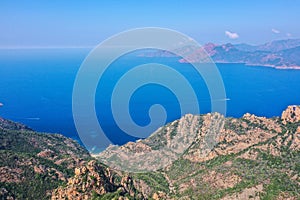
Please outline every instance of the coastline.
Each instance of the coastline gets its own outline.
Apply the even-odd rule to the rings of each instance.
[[[287,66],[283,65],[284,66],[279,66],[268,64],[252,64],[244,62],[220,62],[216,61],[215,64],[244,64],[245,66],[249,66],[249,67],[253,66],[258,67],[265,67],[277,69],[282,70],[300,70],[300,66],[295,65],[291,66]],[[189,63],[188,61],[180,59],[178,62],[181,63]],[[189,62],[192,63],[196,63],[196,61],[194,62]]]
[[[246,66],[251,66],[262,67],[266,67],[282,70],[300,70],[300,66],[294,65],[296,66],[279,66],[264,64],[249,64],[245,63]]]

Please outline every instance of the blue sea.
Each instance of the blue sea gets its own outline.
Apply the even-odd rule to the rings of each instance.
[[[72,94],[74,81],[81,64],[91,49],[1,49],[0,54],[0,103],[4,104],[0,109],[0,117],[23,123],[36,130],[41,132],[60,133],[66,136],[79,140],[72,116]],[[288,105],[295,104],[300,104],[300,70],[278,70],[270,68],[257,66],[246,66],[242,64],[217,64],[225,86],[227,107],[226,116],[240,117],[247,112],[266,117],[279,116]],[[134,54],[123,57],[114,62],[101,79],[96,94],[96,109],[99,122],[105,131],[112,133],[108,137],[116,144],[122,144],[128,141],[137,139],[123,133],[115,123],[111,113],[110,104],[111,93],[116,83],[126,71],[137,65],[154,62],[171,66],[189,79],[197,94],[202,113],[210,112],[211,103],[209,93],[204,81],[199,77],[193,75],[194,71],[188,64],[179,63],[177,58],[172,57],[166,58],[154,58],[140,57]],[[179,103],[174,94],[164,87],[154,84],[140,87],[132,96],[129,109],[133,120],[142,127],[149,123],[148,109],[154,104],[161,104],[165,107],[167,115],[167,122],[180,118]]]

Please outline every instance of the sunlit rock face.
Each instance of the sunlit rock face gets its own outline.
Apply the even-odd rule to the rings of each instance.
[[[283,112],[281,118],[282,119],[284,124],[288,123],[288,122],[292,123],[299,122],[300,120],[300,106],[292,105],[291,106],[287,106],[289,107],[284,111]]]

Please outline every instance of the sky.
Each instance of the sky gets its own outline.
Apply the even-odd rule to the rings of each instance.
[[[0,0],[0,47],[76,47],[95,46],[110,36],[129,29],[144,27],[160,27],[173,29],[181,32],[195,39],[201,44],[212,42],[219,44],[228,42],[235,43],[241,43],[258,44],[280,39],[300,38],[300,0],[241,0],[237,1],[229,0],[218,1],[214,0],[187,0],[183,1],[179,0],[125,1],[118,0],[102,1],[66,1],[58,0],[46,1]]]

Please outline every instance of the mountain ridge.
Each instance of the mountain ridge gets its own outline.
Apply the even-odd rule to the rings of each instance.
[[[197,47],[189,46],[183,47],[179,49],[174,49],[174,52],[185,55],[185,59],[179,59],[179,62],[184,63],[211,62],[211,60],[216,63],[241,63],[245,64],[249,66],[258,66],[271,67],[277,69],[300,69],[300,39],[289,39],[287,40],[277,40],[267,43],[261,45],[235,44],[230,43],[218,45],[219,44],[208,43],[202,46],[201,48]],[[169,57],[171,56],[176,57],[176,55],[166,51],[156,50],[158,51],[145,52],[139,55],[145,57]],[[202,58],[208,56],[211,58]]]
[[[241,118],[226,118],[218,113],[210,113],[203,115],[187,115],[159,129],[147,139],[128,143],[122,146],[115,146],[108,149],[95,158],[101,157],[100,162],[106,157],[110,162],[113,157],[119,163],[122,156],[135,165],[126,164],[114,170],[119,171],[125,170],[125,174],[132,180],[131,188],[135,188],[140,199],[258,199],[300,199],[300,185],[300,106],[290,106],[283,112],[281,117],[268,118],[260,117],[247,113]],[[169,146],[172,142],[172,138],[178,134],[182,139],[182,134],[175,131],[182,130],[187,134],[195,131],[194,142],[170,164],[154,170],[151,164],[151,155],[147,158],[147,152],[155,152],[163,145]],[[206,134],[220,133],[215,135],[216,142],[212,148],[204,148],[209,140],[204,140]],[[128,192],[126,196],[114,193],[113,199],[133,199],[137,198]],[[65,194],[69,187],[74,188],[70,183],[66,189],[60,187],[59,192],[53,193],[53,199],[58,199],[61,193]],[[142,167],[136,164],[145,164],[149,171],[137,171],[136,166]],[[94,199],[105,199],[106,195],[94,193]],[[123,156],[127,152],[136,154],[136,158]],[[85,190],[84,194],[91,198],[91,191]],[[163,161],[163,157],[157,152],[155,157]],[[107,162],[109,168],[117,168],[111,163]],[[128,167],[135,169],[128,172]],[[68,198],[75,198],[73,195]],[[81,179],[80,175],[77,179]]]
[[[187,115],[160,128],[147,139],[130,142],[122,146],[116,146],[107,150],[108,154],[104,152],[101,159],[91,157],[78,143],[61,135],[53,134],[36,133],[26,126],[0,118],[0,135],[1,139],[0,152],[1,156],[0,177],[0,199],[16,199],[33,198],[58,200],[59,199],[180,199],[288,199],[300,199],[300,106],[292,105],[282,112],[281,117],[265,118],[246,113],[240,118],[225,117],[218,113],[211,113],[200,115]],[[164,156],[173,155],[168,153],[160,155],[163,146],[176,147],[176,144],[187,144],[184,149],[174,148],[172,152],[178,153],[176,159],[158,168],[153,168],[150,157],[144,156],[144,162],[138,159],[136,163],[145,164],[149,170],[136,171],[139,166],[135,165],[117,168],[109,163],[103,162],[103,157],[109,159],[115,155],[128,152],[137,155],[145,155],[150,152],[155,152],[154,156],[163,161]],[[134,163],[135,156],[128,159],[128,161]],[[136,167],[133,171],[129,171],[130,167]]]

